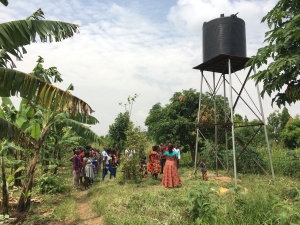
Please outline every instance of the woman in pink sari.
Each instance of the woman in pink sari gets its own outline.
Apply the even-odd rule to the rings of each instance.
[[[166,162],[164,168],[164,172],[162,180],[162,184],[166,187],[173,188],[181,185],[181,180],[178,173],[177,167],[178,153],[175,151],[173,151],[173,145],[169,144],[171,145],[168,145],[168,151],[165,152],[164,155],[166,158]]]

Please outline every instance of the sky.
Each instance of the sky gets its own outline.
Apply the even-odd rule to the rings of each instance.
[[[127,97],[138,94],[131,111],[131,120],[143,130],[147,129],[143,123],[153,105],[159,102],[165,107],[174,93],[192,88],[200,91],[200,72],[192,68],[202,63],[202,29],[203,23],[219,17],[221,13],[229,16],[238,12],[238,17],[244,20],[246,24],[246,35],[247,57],[254,55],[260,47],[264,46],[264,35],[268,28],[266,24],[261,22],[262,17],[275,6],[278,0],[142,0],[55,0],[10,0],[7,7],[0,5],[0,22],[24,19],[41,7],[47,20],[55,20],[73,23],[80,25],[80,34],[76,34],[72,38],[56,43],[34,43],[26,47],[27,52],[22,61],[15,62],[19,71],[26,72],[31,72],[34,67],[39,55],[45,59],[44,68],[55,66],[62,75],[63,83],[55,85],[62,89],[66,89],[71,82],[75,88],[72,94],[86,101],[94,111],[93,115],[98,119],[100,123],[91,127],[93,131],[99,135],[106,135],[118,114],[125,111],[124,105],[120,107],[119,103],[127,104]],[[262,103],[265,117],[279,108],[271,106],[271,97],[265,96]],[[235,112],[252,119],[254,115],[242,104]],[[292,117],[300,113],[300,104],[297,103],[287,107]],[[248,96],[252,97],[258,101],[257,91],[253,83],[249,82]],[[203,92],[208,91],[208,87],[203,84]],[[240,71],[244,74],[248,71]]]

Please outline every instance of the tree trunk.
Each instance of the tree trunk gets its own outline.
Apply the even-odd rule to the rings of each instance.
[[[56,156],[58,156],[53,158],[58,158],[56,159],[61,160],[61,153],[60,155],[61,151],[60,148],[58,148],[55,153]],[[61,164],[55,164],[58,165],[54,168],[53,173],[53,174],[57,174],[58,168],[59,166],[60,168]]]
[[[48,166],[50,165],[49,159],[48,161],[50,155],[48,151],[48,149],[47,145],[45,146],[44,147],[44,157],[43,155],[42,159],[43,157],[42,166]],[[47,167],[44,168],[44,173],[47,173],[49,170]]]
[[[25,179],[22,190],[17,207],[17,211],[20,212],[28,211],[30,207],[31,195],[33,181],[33,177],[39,153],[39,149],[35,149],[34,155],[31,162],[30,168]]]
[[[194,165],[195,161],[195,149],[193,148],[192,147],[190,151],[192,160],[192,165]]]
[[[40,151],[41,148],[47,133],[51,125],[51,123],[49,123],[49,125],[43,129],[43,130],[38,141],[34,143],[34,153],[33,157],[31,161],[30,167],[24,182],[21,194],[18,203],[17,207],[17,211],[20,212],[28,211],[30,208],[31,195],[33,183],[33,178],[38,158]]]
[[[15,186],[19,187],[22,186],[21,179],[18,178],[21,177],[22,173],[22,171],[18,171],[20,172],[16,172],[14,175],[14,186]],[[17,155],[16,160],[22,160],[22,154],[19,150],[16,155],[16,157]],[[19,165],[14,165],[14,171],[16,171],[18,169]]]
[[[4,214],[8,214],[8,190],[6,182],[6,176],[4,164],[3,156],[1,157],[2,161],[1,163],[2,163],[1,167],[2,171],[2,191],[3,195],[2,206],[2,213]]]

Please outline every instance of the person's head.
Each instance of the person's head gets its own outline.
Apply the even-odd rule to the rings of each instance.
[[[72,150],[75,155],[76,148],[73,148]]]
[[[89,158],[90,156],[90,152],[89,151],[85,151],[84,153],[84,157]]]
[[[170,144],[169,143],[168,148],[169,153],[172,153],[173,151],[173,146],[174,145]]]
[[[153,146],[153,151],[158,151],[158,146]]]
[[[79,149],[75,149],[74,154],[79,155],[80,154],[80,150]]]
[[[90,145],[88,145],[85,147],[86,151],[90,151],[92,149]]]
[[[176,150],[178,148],[178,144],[176,144],[175,146]]]
[[[202,163],[205,163],[206,161],[205,157],[204,159],[203,157],[201,160]]]

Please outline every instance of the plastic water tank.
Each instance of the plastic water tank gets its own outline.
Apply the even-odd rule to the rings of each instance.
[[[203,63],[211,59],[220,54],[224,54],[237,56],[246,57],[246,39],[245,22],[234,14],[228,17],[224,17],[224,14],[221,14],[221,17],[212,20],[208,22],[204,22],[203,27]]]

